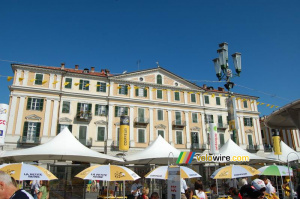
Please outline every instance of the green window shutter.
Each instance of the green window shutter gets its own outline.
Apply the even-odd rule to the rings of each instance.
[[[83,80],[80,80],[79,89],[82,90],[83,88]]]
[[[41,124],[42,123],[38,122],[36,128],[36,137],[40,137],[40,130]]]
[[[100,82],[97,82],[97,87],[96,91],[99,92],[100,92],[100,88],[101,86]]]
[[[196,99],[195,94],[191,94],[191,102],[196,102]]]
[[[158,99],[162,99],[162,90],[157,90],[157,97]]]
[[[124,115],[128,115],[128,107],[125,107],[125,110]]]
[[[92,104],[88,104],[88,110],[91,114],[92,110]]]
[[[253,126],[253,121],[251,117],[250,120],[250,125]]]
[[[139,91],[136,87],[135,92],[136,96],[138,96],[138,93]]]
[[[42,111],[43,109],[44,99],[38,99],[40,100],[40,104],[39,109],[40,110]]]
[[[129,94],[128,93],[128,88],[126,84],[125,86],[125,95]]]
[[[89,86],[88,86],[84,88],[86,89],[84,90],[89,90]],[[89,82],[88,80],[84,86],[87,84],[89,84]]]
[[[216,97],[216,104],[219,105],[220,105],[220,97]]]
[[[220,144],[223,145],[225,144],[225,141],[224,134],[219,134],[220,136]]]
[[[162,84],[162,76],[161,75],[157,75],[157,84]]]
[[[43,76],[42,74],[36,74],[35,83],[37,85],[41,85],[42,84]]]
[[[253,145],[252,135],[248,135],[248,143],[249,145]]]
[[[27,105],[27,110],[30,110],[31,108],[31,106],[32,98],[28,98]]]
[[[117,106],[115,106],[115,117],[118,117],[118,111],[119,107]]]
[[[177,101],[181,100],[179,98],[179,92],[175,92],[175,100]]]
[[[157,114],[158,112],[158,120],[163,120],[163,111],[162,110],[158,110]]]
[[[78,103],[77,106],[77,114],[81,113],[80,112],[81,107],[81,103]]]
[[[247,126],[247,122],[245,117],[244,120],[244,126]]]
[[[122,85],[119,85],[120,89],[119,87],[119,94],[122,94],[121,90],[122,92]]]
[[[205,96],[205,104],[209,104],[209,96]]]
[[[144,97],[147,97],[147,89],[144,88]]]
[[[28,126],[28,122],[24,122],[23,133],[23,137],[26,137],[27,136]]]
[[[102,92],[106,92],[106,83],[102,83],[101,82]]]
[[[99,110],[98,112],[99,108],[99,105],[97,103],[95,106],[95,115],[99,115]]]
[[[66,77],[65,82],[69,82],[69,84],[65,85],[65,88],[69,88],[69,90],[72,86],[72,78],[67,78]]]

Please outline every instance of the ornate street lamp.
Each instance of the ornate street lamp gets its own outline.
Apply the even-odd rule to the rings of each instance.
[[[228,43],[224,42],[224,43],[219,44],[220,49],[216,50],[220,57],[213,59],[215,71],[216,71],[216,75],[219,81],[224,80],[226,81],[225,88],[228,90],[229,94],[229,98],[228,103],[232,103],[232,105],[228,105],[228,107],[231,107],[228,112],[230,129],[233,131],[233,141],[236,142],[236,131],[238,128],[236,120],[235,101],[235,99],[231,99],[232,93],[229,91],[234,87],[234,83],[230,79],[234,77],[239,77],[241,72],[241,53],[234,53],[232,56],[236,74],[233,74],[231,69],[229,69],[228,58]]]

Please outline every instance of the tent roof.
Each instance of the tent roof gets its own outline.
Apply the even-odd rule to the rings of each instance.
[[[223,156],[249,156],[250,160],[251,163],[260,162],[262,161],[260,160],[266,160],[266,158],[258,156],[247,151],[238,146],[237,144],[230,139],[220,148],[219,153],[220,154]]]
[[[14,161],[18,162],[23,161],[50,160],[63,160],[76,161],[98,163],[104,163],[116,161],[119,162],[123,162],[122,159],[103,154],[90,149],[85,146],[78,141],[66,127],[65,129],[47,143],[34,147],[26,149],[7,151],[3,152],[0,156],[0,159],[4,160],[5,162],[10,161]]]
[[[267,158],[272,159],[278,160],[283,162],[287,162],[287,158],[290,160],[288,161],[293,161],[298,159],[299,156],[300,158],[300,153],[298,153],[291,148],[282,141],[281,140],[280,145],[282,153],[282,155],[275,155],[273,151],[269,156],[268,154]],[[288,154],[291,154],[289,153],[294,153],[294,154],[292,154],[288,156]],[[295,156],[295,153],[298,154],[298,157],[296,154]]]
[[[124,158],[126,161],[126,163],[150,164],[167,164],[169,160],[171,164],[173,162],[173,158],[174,156],[174,161],[176,161],[180,154],[180,151],[169,144],[164,138],[159,135],[155,141],[145,149],[132,155],[126,156]],[[169,153],[171,153],[172,151],[173,155]]]

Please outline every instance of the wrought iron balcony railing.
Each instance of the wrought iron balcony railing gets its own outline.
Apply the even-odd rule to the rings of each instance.
[[[228,124],[224,123],[218,123],[217,126],[219,129],[227,129],[228,128]]]
[[[19,143],[20,142],[22,144],[40,144],[41,142],[41,138],[39,137],[23,136],[21,136],[20,139]]]
[[[178,128],[184,128],[186,125],[186,121],[182,120],[176,120],[172,122],[173,127]]]
[[[149,124],[149,118],[142,117],[138,117],[134,119],[134,123],[139,124],[143,124],[145,125]]]
[[[91,112],[87,111],[82,111],[78,112],[76,116],[77,120],[86,121],[91,120],[92,119],[92,115]]]

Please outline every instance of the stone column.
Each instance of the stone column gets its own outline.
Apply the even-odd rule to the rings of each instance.
[[[52,72],[50,75],[49,88],[50,89],[54,88],[53,87],[54,78],[54,74]]]
[[[153,108],[149,108],[149,118],[150,116],[149,121],[149,135],[150,133],[149,138],[150,136],[149,146],[153,141],[154,130],[153,125],[154,125],[153,122],[154,121],[153,114]]]
[[[169,137],[169,143],[173,146],[174,146],[173,139],[173,134],[172,136],[173,131],[172,126],[172,110],[167,110],[168,114],[168,123]]]
[[[25,101],[25,97],[23,96],[21,96],[20,99],[19,106],[20,108],[18,109],[17,118],[17,124],[18,124],[20,125],[16,125],[15,134],[16,135],[20,135],[21,133],[21,128],[23,125],[22,123],[23,113]]]
[[[56,90],[60,90],[60,86],[64,84],[61,84],[62,79],[60,74],[58,74],[56,79],[57,83],[55,84],[55,88]]]
[[[167,98],[168,102],[171,102],[171,91],[169,90],[167,90]]]
[[[200,106],[204,106],[203,99],[203,93],[201,91],[199,96],[200,102]]]
[[[256,144],[257,145],[259,146],[260,144],[259,137],[257,129],[256,119],[254,118],[253,118],[254,132],[255,136]]]
[[[59,101],[55,99],[54,102],[52,113],[52,120],[51,131],[50,136],[52,137],[56,136],[56,131],[58,120],[58,107]]]
[[[238,134],[240,144],[239,142],[239,144],[243,146],[244,150],[245,149],[247,144],[246,141],[245,137],[246,137],[244,128],[244,124],[243,119],[245,119],[241,116],[238,116],[237,119],[239,121],[237,121],[239,124],[238,123],[239,127]]]
[[[108,125],[107,134],[107,138],[106,143],[107,141],[107,147],[110,147],[111,146],[113,141],[112,136],[113,124],[114,110],[114,106],[110,104],[109,106],[108,115]]]
[[[132,84],[130,84],[131,89],[129,90],[130,94],[130,98],[134,98],[134,92],[135,94],[134,90],[135,92],[134,85]]]
[[[15,80],[15,85],[18,85],[16,86],[20,85],[19,77],[20,78],[21,77],[21,73],[22,71],[18,69],[16,71],[16,80],[15,78],[16,82]]]
[[[42,135],[43,137],[48,136],[49,123],[51,111],[51,99],[46,99],[45,114],[44,119],[45,117],[44,122],[43,133]],[[61,101],[60,103],[62,103]]]
[[[28,76],[29,72],[30,71],[24,70],[24,77],[23,82],[23,86],[27,86],[28,78],[29,74]]]
[[[134,147],[135,146],[134,135],[134,107],[132,106],[130,106],[130,147]]]
[[[255,122],[257,127],[257,131],[259,140],[259,149],[261,150],[265,149],[263,147],[263,143],[262,138],[260,125],[259,120],[259,118],[255,118]]]
[[[187,104],[188,102],[187,92],[185,90],[184,92],[184,104]]]
[[[149,100],[153,100],[153,90],[152,92],[153,87],[149,87]]]
[[[110,85],[109,90],[110,88],[110,93],[109,94],[110,96],[114,96],[114,92],[113,94],[114,88],[114,82],[111,82]]]
[[[208,139],[207,141],[207,135],[205,121],[205,117],[204,113],[201,113],[202,127],[203,142],[203,144],[207,144]]]
[[[14,125],[15,114],[16,112],[17,100],[17,96],[12,96],[11,104],[9,112],[9,118],[7,128],[7,133],[6,133],[7,135],[12,134],[13,129]]]
[[[186,127],[186,148],[189,149],[190,149],[191,145],[191,138],[190,133],[189,118],[189,112],[185,112]]]

